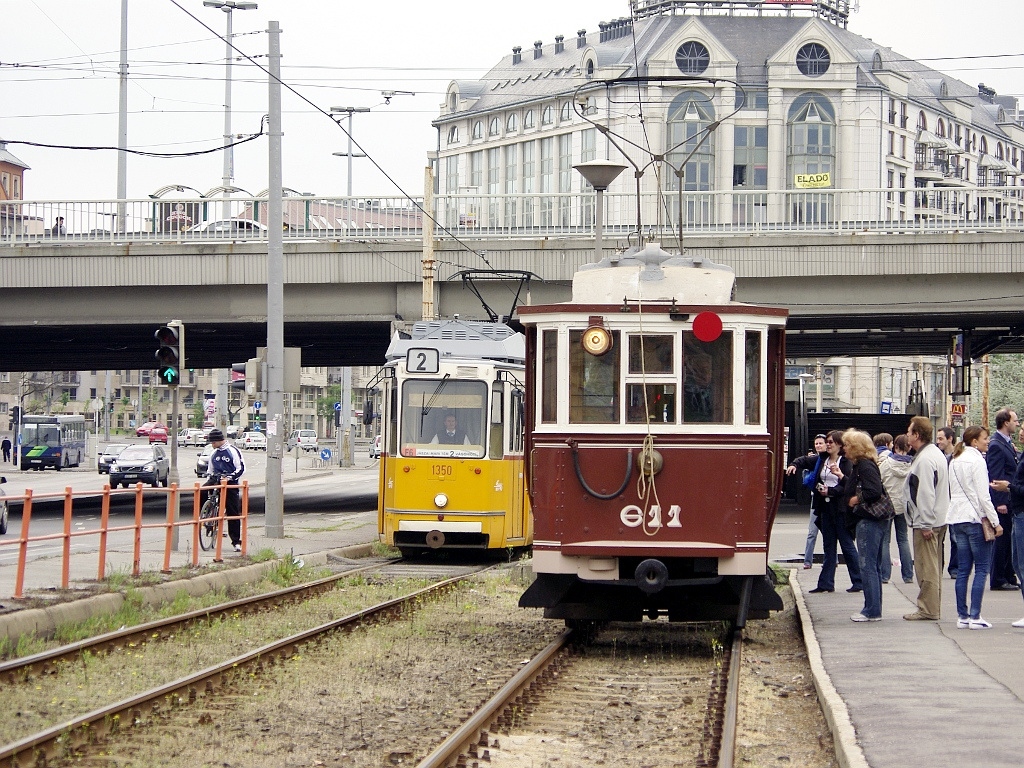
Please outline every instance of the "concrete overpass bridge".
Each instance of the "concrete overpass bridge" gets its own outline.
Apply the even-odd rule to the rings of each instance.
[[[686,252],[734,267],[739,301],[786,306],[792,312],[787,340],[789,356],[946,354],[951,333],[971,330],[975,357],[993,351],[1024,352],[1024,232],[1006,230],[962,232],[740,232],[685,235]],[[187,324],[187,362],[190,367],[224,367],[252,356],[266,340],[266,234],[251,239],[169,241],[168,237],[122,242],[120,237],[35,239],[0,246],[0,371],[153,368],[153,330],[168,319],[180,319]],[[285,344],[302,347],[304,366],[379,364],[395,324],[420,319],[422,242],[409,232],[401,238],[356,239],[290,238],[285,243]],[[525,236],[480,233],[471,243],[449,239],[437,243],[436,307],[441,316],[481,317],[478,300],[458,282],[444,281],[460,269],[486,267],[532,271],[544,280],[531,283],[528,299],[533,304],[568,300],[570,278],[577,267],[593,259],[593,238],[584,234]],[[508,307],[515,287],[510,284],[485,285],[485,295],[492,307]],[[613,236],[605,246],[626,244]]]

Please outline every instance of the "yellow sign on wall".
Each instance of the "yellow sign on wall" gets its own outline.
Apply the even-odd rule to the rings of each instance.
[[[795,186],[798,188],[825,188],[831,186],[830,173],[820,173],[816,174],[797,174],[795,177]]]

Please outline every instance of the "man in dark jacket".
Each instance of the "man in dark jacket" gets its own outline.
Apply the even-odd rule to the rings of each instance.
[[[1015,411],[1005,406],[995,414],[995,430],[990,441],[986,459],[990,481],[1002,481],[1002,487],[1006,488],[1014,476],[1019,456],[1012,442],[1012,437],[1016,432],[1020,423]],[[1013,517],[1010,507],[1010,495],[1008,491],[991,488],[990,495],[1005,534],[996,540],[990,577],[990,588],[994,590],[1006,590],[1020,589],[1013,570],[1011,554]]]

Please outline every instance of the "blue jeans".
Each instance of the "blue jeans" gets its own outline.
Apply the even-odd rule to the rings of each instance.
[[[889,559],[888,551],[883,549],[883,540],[890,525],[888,521],[880,521],[865,519],[858,519],[856,527],[856,544],[859,557],[860,574],[864,593],[864,607],[861,614],[873,618],[882,616],[881,562]]]
[[[841,548],[850,575],[852,586],[858,589],[862,588],[858,556],[855,544],[845,524],[845,518],[839,506],[839,499],[825,504],[819,515],[819,526],[822,534],[823,546],[823,567],[816,586],[820,589],[831,590],[835,589],[835,574],[837,566],[837,541]]]
[[[958,557],[958,568],[955,585],[958,618],[976,619],[980,617],[981,607],[985,589],[985,582],[988,574],[995,542],[985,540],[981,523],[957,523],[952,526]],[[970,605],[968,608],[967,587],[973,565],[975,573],[971,586]]]
[[[1013,566],[1019,583],[1024,584],[1024,512],[1014,512],[1013,516],[1013,527],[1011,533]]]
[[[817,517],[812,507],[810,513],[810,517],[804,553],[804,564],[808,566],[813,565],[813,555],[815,546],[819,532],[817,521]]]
[[[890,525],[886,529],[883,541],[883,559],[881,565],[881,577],[883,582],[888,582],[891,577],[892,564],[890,553],[891,532],[894,525],[900,559],[901,573],[904,582],[912,582],[914,577],[912,551],[909,539],[906,518],[904,514],[897,514]]]

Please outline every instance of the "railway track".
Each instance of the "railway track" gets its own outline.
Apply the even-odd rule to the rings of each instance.
[[[257,672],[262,668],[293,656],[300,647],[339,630],[350,630],[362,624],[398,614],[430,597],[435,597],[453,588],[461,581],[488,568],[476,568],[418,590],[266,644],[247,652],[114,703],[91,711],[6,745],[0,748],[0,768],[40,764],[105,738],[116,731],[146,721],[151,717],[177,706],[193,704],[203,697],[216,693],[239,668]],[[79,656],[86,650],[108,650],[173,634],[189,624],[242,611],[254,612],[310,597],[328,590],[339,581],[354,574],[380,568],[383,564],[377,563],[368,567],[350,570],[311,583],[229,603],[94,638],[4,664],[4,674],[19,678],[33,670],[54,670],[59,660]]]
[[[638,663],[628,651],[620,654],[617,639],[603,641],[610,653],[594,652],[595,642],[584,643],[576,630],[567,630],[528,663],[419,764],[417,768],[536,766],[563,765],[582,754],[595,756],[600,743],[613,751],[601,756],[605,764],[632,765],[629,752],[642,759],[636,764],[693,765],[699,768],[732,768],[735,748],[742,641],[742,630],[732,630],[727,642],[710,659],[714,671],[707,673],[709,659],[701,659],[704,678],[671,661],[678,649],[648,648],[657,658]],[[696,697],[699,691],[705,694],[706,707],[701,708]],[[683,712],[689,722],[678,721]]]

